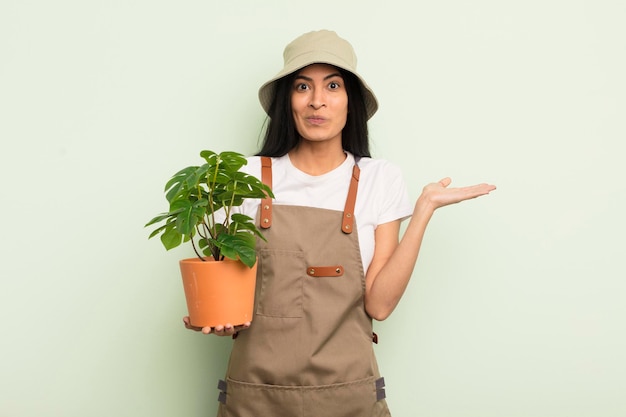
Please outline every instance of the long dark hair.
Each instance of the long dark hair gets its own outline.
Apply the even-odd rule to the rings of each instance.
[[[293,119],[291,103],[291,94],[294,80],[298,72],[297,71],[276,81],[273,100],[268,112],[267,125],[261,149],[257,155],[262,156],[279,157],[285,155],[299,144],[300,138]],[[345,127],[342,131],[342,145],[344,150],[353,154],[356,158],[365,157],[370,157],[367,121],[367,115],[362,87],[358,78],[350,72],[337,67],[344,81],[348,98],[348,113]]]

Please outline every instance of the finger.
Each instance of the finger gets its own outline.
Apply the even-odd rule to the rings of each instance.
[[[202,329],[199,327],[193,326],[190,321],[190,319],[188,316],[184,316],[186,317],[183,317],[183,321],[186,328],[192,330],[196,331],[200,331]]]
[[[235,326],[234,328],[235,332],[240,330],[244,330],[250,327],[251,323],[251,322],[247,321],[249,322],[243,323],[245,324]]]
[[[495,190],[495,186],[490,185],[486,184],[480,184],[472,186],[460,188],[459,191],[461,194],[460,201],[473,199],[482,196],[489,194],[491,191]]]
[[[214,327],[213,332],[216,335],[221,336],[225,336],[226,334],[226,326],[222,325],[219,325]]]
[[[234,326],[231,324],[229,323],[224,326],[223,333],[224,336],[230,336],[234,334],[235,332]]]
[[[473,186],[467,187],[467,192],[475,194],[478,196],[487,194],[496,189],[496,187],[495,186],[490,184],[482,183],[483,184],[478,184]]]
[[[449,177],[445,177],[439,181],[439,185],[440,183],[444,188],[449,186],[451,182],[451,178]]]
[[[210,327],[194,328],[200,330],[205,334],[209,334],[212,333],[218,336],[230,336],[234,335],[237,331],[246,329],[250,327],[251,322],[247,322],[241,325],[235,326],[229,323],[225,325],[220,325],[213,327],[215,328]]]

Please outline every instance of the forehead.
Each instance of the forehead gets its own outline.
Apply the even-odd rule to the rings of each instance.
[[[324,77],[328,77],[330,75],[334,75],[341,76],[339,69],[331,65],[322,63],[314,63],[316,64],[311,64],[303,68],[296,73],[297,76],[305,76],[309,77],[315,75]]]

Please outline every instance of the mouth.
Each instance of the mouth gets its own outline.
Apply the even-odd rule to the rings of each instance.
[[[318,125],[323,124],[326,120],[325,118],[318,116],[311,116],[306,118],[306,120],[310,123],[314,125]]]

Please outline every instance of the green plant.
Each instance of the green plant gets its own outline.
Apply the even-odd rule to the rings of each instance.
[[[226,258],[239,260],[251,268],[256,261],[256,236],[265,239],[252,218],[240,213],[233,213],[232,208],[243,204],[244,200],[249,198],[258,199],[273,196],[271,189],[255,177],[239,170],[248,163],[243,155],[235,152],[223,152],[218,154],[204,149],[199,155],[207,162],[202,165],[186,167],[172,176],[165,186],[166,199],[169,203],[169,211],[158,215],[148,222],[145,227],[165,222],[150,234],[149,238],[159,235],[164,247],[169,250],[189,241],[198,257],[204,260],[202,255],[219,260]]]

